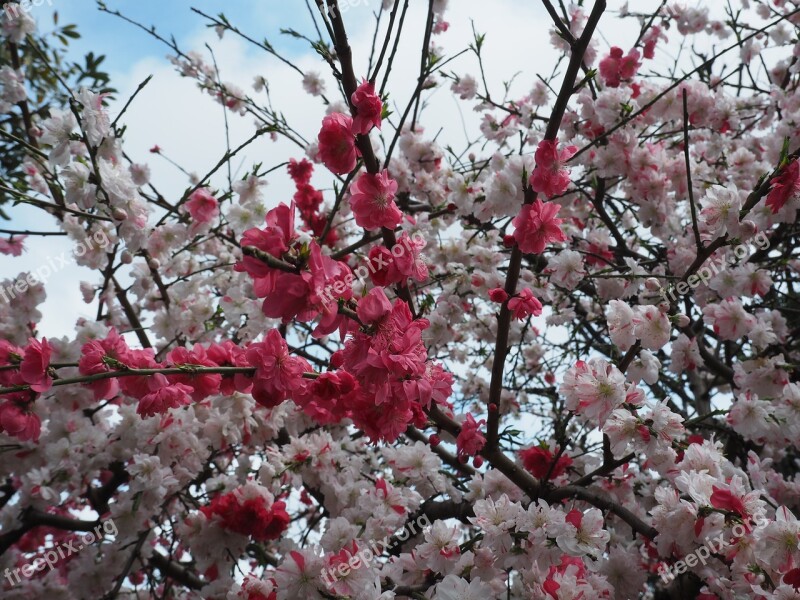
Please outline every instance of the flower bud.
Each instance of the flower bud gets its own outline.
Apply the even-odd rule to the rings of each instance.
[[[657,291],[661,289],[660,283],[658,279],[653,277],[651,277],[646,279],[645,286],[647,290],[653,292]]]
[[[484,461],[482,457],[478,456],[475,456],[473,460],[473,465],[475,468],[479,468],[483,465]]]
[[[434,447],[438,446],[441,442],[441,438],[436,434],[432,434],[429,439],[430,447]]]
[[[125,250],[120,254],[120,259],[123,264],[130,265],[133,261],[133,256],[131,252],[127,250]]]
[[[151,258],[148,261],[148,265],[150,269],[155,270],[157,270],[160,266],[160,262],[157,260],[159,259]]]
[[[676,324],[677,322],[678,327],[683,328],[689,325],[690,324],[690,320],[688,316],[684,314],[678,314],[675,318]]]
[[[112,211],[112,215],[113,219],[119,221],[123,221],[127,219],[127,213],[119,207],[115,207]]]

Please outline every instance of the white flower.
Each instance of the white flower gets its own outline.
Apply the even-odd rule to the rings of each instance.
[[[464,75],[457,81],[453,82],[451,89],[453,93],[458,94],[461,99],[466,100],[470,100],[474,98],[477,92],[478,87],[476,79],[470,75]]]
[[[706,196],[701,203],[703,207],[700,213],[700,224],[703,233],[711,240],[724,236],[726,233],[735,236],[739,233],[739,214],[742,204],[741,194],[735,185],[730,185],[726,187],[715,185],[707,189]]]
[[[567,515],[564,522],[556,527],[556,542],[563,551],[573,556],[581,557],[587,554],[594,557],[599,557],[604,550],[610,538],[610,533],[603,529],[603,516],[600,510],[593,508],[584,513],[575,509],[571,510]]]
[[[307,71],[304,76],[302,82],[303,87],[306,92],[314,96],[319,96],[325,93],[325,84],[319,73],[312,71]]]
[[[110,120],[107,112],[103,104],[103,95],[94,93],[85,88],[81,88],[75,96],[82,106],[81,113],[81,125],[83,130],[86,134],[89,142],[92,146],[98,146],[104,138],[109,137],[110,131]]]
[[[555,256],[551,257],[548,261],[547,271],[551,273],[551,282],[572,291],[582,280],[586,274],[583,258],[579,252],[567,249],[560,252]]]
[[[632,308],[625,302],[618,300],[610,300],[606,313],[607,322],[612,341],[624,352],[630,349],[635,342],[634,329],[634,313]]]
[[[0,70],[0,113],[4,113],[10,111],[13,105],[26,100],[27,97],[24,85],[24,79],[22,74],[7,66],[3,66]]]
[[[642,350],[632,362],[629,367],[626,373],[627,377],[634,383],[638,383],[643,380],[647,383],[651,385],[655,384],[658,379],[661,363],[649,350]]]
[[[655,306],[638,307],[634,328],[634,335],[641,340],[642,345],[645,349],[652,350],[658,350],[670,341],[671,330],[670,323],[667,315],[663,313]]]
[[[449,574],[436,587],[435,600],[486,600],[492,597],[493,593],[491,587],[480,580],[480,578],[476,578],[469,582],[455,575]]]

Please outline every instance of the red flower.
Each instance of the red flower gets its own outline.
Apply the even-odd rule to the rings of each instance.
[[[112,327],[107,336],[104,340],[92,340],[83,345],[79,365],[79,372],[84,375],[90,375],[108,372],[115,369],[110,368],[106,361],[109,358],[124,364],[126,355],[129,349],[123,338]],[[119,384],[117,378],[110,378],[84,384],[94,392],[95,400],[106,400],[114,397],[119,392]]]
[[[230,340],[226,340],[220,344],[211,344],[206,352],[209,359],[219,366],[227,366],[246,367],[248,364],[245,355],[245,351]],[[244,373],[239,373],[232,375],[223,375],[220,384],[220,393],[227,395],[231,395],[236,391],[243,393],[249,393],[252,387],[252,378]]]
[[[712,486],[713,492],[710,498],[711,505],[716,508],[736,513],[743,517],[746,515],[746,509],[741,499],[728,490],[723,489],[716,486]]]
[[[772,186],[765,204],[771,208],[773,213],[777,213],[790,199],[800,193],[800,163],[795,159],[785,166],[777,176],[771,180]]]
[[[533,204],[525,205],[512,222],[515,227],[514,237],[521,250],[526,253],[541,254],[544,250],[547,244],[554,241],[559,242],[567,239],[560,226],[563,220],[556,218],[560,206],[551,202],[544,203],[538,198]]]
[[[501,303],[505,302],[508,298],[508,295],[503,288],[494,288],[489,291],[489,296],[490,300],[494,302]]]
[[[370,324],[378,322],[392,312],[392,305],[382,288],[377,287],[372,289],[359,301],[357,309],[357,315],[364,324]]]
[[[346,371],[333,371],[323,373],[306,387],[305,393],[294,398],[295,402],[302,408],[305,413],[321,424],[337,423],[348,416],[348,408],[351,403],[351,396],[359,392],[358,384],[355,378]]]
[[[476,422],[471,414],[467,414],[465,420],[461,425],[461,430],[458,435],[456,440],[457,448],[457,453],[459,457],[476,455],[482,449],[485,444],[486,440],[479,428],[486,423],[485,419]]]
[[[515,319],[521,320],[531,315],[538,316],[542,314],[542,304],[533,294],[529,288],[525,288],[508,302],[508,307]]]
[[[22,361],[20,365],[20,374],[24,382],[30,385],[31,389],[37,392],[43,392],[49,390],[52,386],[52,379],[48,372],[52,348],[44,337],[41,342],[30,337],[29,344],[25,350]]]
[[[562,166],[577,152],[577,146],[568,146],[560,151],[558,149],[558,140],[544,140],[539,143],[535,156],[536,165],[529,182],[535,191],[549,197],[561,195],[566,191],[570,183],[569,171]]]
[[[24,405],[16,402],[8,401],[0,405],[0,431],[3,431],[10,436],[15,437],[23,441],[31,440],[37,442],[39,438],[41,430],[41,423],[39,417],[28,409],[28,405]]]
[[[402,213],[394,202],[395,195],[398,188],[397,182],[390,178],[388,171],[385,170],[376,175],[365,173],[361,174],[351,187],[351,196],[349,202],[354,214],[356,224],[363,228],[373,230],[383,227],[394,229],[402,221]]]
[[[285,509],[286,505],[281,501],[274,502],[270,505],[269,499],[263,496],[250,496],[246,497],[238,490],[214,498],[209,505],[201,508],[201,512],[209,519],[216,517],[223,528],[250,537],[257,541],[265,541],[277,539],[288,526],[290,519]]]
[[[373,246],[368,254],[371,265],[369,269],[371,279],[376,285],[385,286],[405,281],[412,276],[416,281],[424,281],[428,276],[428,267],[420,254],[425,245],[425,240],[418,236],[411,237],[404,231],[398,239],[396,244],[391,251],[384,246]]]
[[[144,395],[140,400],[137,406],[137,412],[140,416],[147,417],[165,413],[171,408],[176,408],[187,404],[191,401],[190,396],[193,392],[192,388],[186,385],[179,383],[170,384],[166,377],[160,373],[152,376],[149,383],[153,391]]]
[[[368,81],[364,81],[352,95],[351,100],[356,109],[356,114],[353,120],[352,129],[354,135],[360,135],[368,134],[373,126],[380,129],[383,108],[383,104],[379,97],[375,92],[374,85]]]
[[[569,456],[563,455],[554,463],[555,456],[550,450],[537,446],[519,452],[525,468],[527,470],[538,479],[545,479],[550,472],[550,477],[554,479],[563,474],[573,461]]]
[[[800,568],[794,568],[786,573],[783,578],[783,582],[788,585],[792,586],[796,591],[800,591]]]
[[[263,230],[254,228],[244,232],[241,242],[241,246],[253,246],[279,259],[285,253],[296,236],[295,227],[295,212],[294,203],[290,206],[282,203],[277,207],[269,211],[266,216],[267,227]],[[240,262],[236,264],[235,271],[246,272],[256,279],[255,284],[257,297],[264,297],[271,291],[274,284],[274,278],[270,278],[276,271],[257,258],[243,256]],[[268,281],[258,281],[261,279],[268,279]]]
[[[350,172],[356,167],[358,154],[355,144],[355,139],[352,132],[353,126],[352,118],[341,113],[333,113],[323,118],[322,127],[318,135],[319,147],[319,158],[327,168],[336,174],[345,174]]]
[[[251,344],[246,351],[246,357],[250,365],[256,367],[252,394],[254,399],[264,406],[271,408],[276,406],[288,398],[290,393],[302,387],[304,383],[302,377],[304,372],[310,371],[310,366],[302,359],[290,356],[287,345],[277,329],[273,329],[268,333],[263,342]]]
[[[119,378],[119,387],[124,394],[137,398],[142,398],[151,392],[154,388],[151,387],[153,380],[150,376],[143,375],[141,376],[128,376]],[[145,369],[156,368],[159,366],[154,359],[154,352],[152,348],[146,349],[133,349],[128,351],[125,357],[125,364],[129,367],[135,369]]]
[[[300,161],[294,159],[290,159],[287,169],[291,178],[297,187],[304,185],[309,184],[313,173],[313,164],[305,158]]]
[[[190,393],[194,401],[200,401],[211,395],[219,393],[221,378],[221,374],[202,373],[194,375],[171,375],[167,377],[170,383],[181,384],[190,388]],[[214,367],[219,366],[208,357],[204,348],[200,344],[196,344],[191,351],[184,347],[176,347],[167,354],[166,366],[171,366],[188,364],[204,367]]]
[[[303,183],[298,185],[295,193],[293,199],[301,214],[308,221],[319,208],[323,200],[323,193],[309,184]]]

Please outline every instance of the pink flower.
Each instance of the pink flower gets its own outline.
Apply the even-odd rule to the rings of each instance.
[[[251,344],[246,351],[246,357],[250,365],[256,367],[252,395],[257,402],[268,408],[275,407],[288,398],[293,391],[298,390],[304,385],[303,374],[311,369],[305,360],[290,356],[287,345],[277,329],[273,329],[268,333],[263,342]]]
[[[777,213],[791,198],[797,196],[800,191],[800,163],[795,159],[785,166],[777,176],[771,180],[772,186],[765,204],[771,208],[773,213]]]
[[[0,238],[0,254],[4,254],[14,256],[20,256],[24,250],[23,242],[27,237],[27,235],[17,235],[7,239]]]
[[[151,389],[156,388],[141,398],[137,406],[137,414],[143,417],[147,417],[165,413],[169,409],[178,407],[191,403],[190,395],[193,391],[191,387],[180,383],[170,384],[166,377],[160,373],[152,376],[150,384]]]
[[[569,171],[562,166],[577,152],[577,146],[568,146],[559,152],[558,147],[558,140],[544,140],[539,143],[535,156],[536,165],[529,182],[535,191],[549,197],[561,195],[566,191],[570,183]]]
[[[11,401],[0,404],[0,431],[4,431],[10,436],[15,437],[23,441],[31,440],[37,442],[40,435],[41,425],[39,417],[21,404]]]
[[[119,387],[124,394],[137,398],[141,398],[152,392],[154,388],[153,385],[155,381],[152,377],[143,375],[119,377]],[[143,369],[158,368],[158,364],[154,359],[154,352],[152,348],[146,349],[133,349],[128,351],[125,357],[125,363],[128,367],[136,369]]]
[[[196,223],[207,223],[212,221],[218,213],[218,202],[210,192],[204,188],[200,188],[193,192],[186,203],[186,208]]]
[[[238,346],[228,339],[220,344],[211,344],[207,351],[208,358],[216,364],[220,366],[229,366],[244,367],[249,366],[246,360],[244,349]],[[244,373],[239,373],[232,375],[223,375],[220,384],[220,393],[226,395],[231,395],[236,391],[243,393],[249,393],[252,387],[252,378]]]
[[[350,417],[355,426],[363,431],[373,441],[383,440],[391,443],[395,441],[408,427],[414,421],[424,421],[424,413],[402,396],[389,396],[390,400],[377,405],[375,395],[362,389],[361,393],[351,395]],[[422,415],[422,419],[415,419],[415,409],[417,414]],[[386,385],[387,390],[391,393],[393,387]]]
[[[486,439],[480,431],[480,427],[485,424],[485,420],[476,421],[471,414],[467,414],[465,420],[461,425],[461,429],[456,439],[457,449],[457,453],[459,457],[476,455],[485,445]]]
[[[290,206],[282,203],[277,207],[269,211],[266,216],[267,227],[263,230],[255,228],[245,231],[241,240],[241,246],[253,246],[277,258],[281,258],[289,249],[290,245],[297,236],[295,229],[295,212],[294,203]],[[249,256],[243,256],[240,262],[235,265],[234,269],[239,272],[246,272],[255,279],[256,295],[263,298],[273,289],[275,271],[259,259]]]
[[[383,107],[383,103],[379,97],[375,92],[374,85],[368,81],[364,81],[352,95],[351,100],[356,109],[356,113],[353,120],[352,129],[354,135],[364,135],[369,133],[373,126],[380,130]]]
[[[403,232],[397,240],[397,244],[391,250],[393,260],[390,266],[390,272],[393,268],[401,275],[400,280],[402,281],[407,278],[413,278],[417,281],[424,281],[428,276],[428,267],[421,255],[421,250],[425,247],[426,243],[422,236],[415,234],[412,238],[407,232]]]
[[[201,374],[169,375],[168,379],[171,384],[181,384],[189,388],[193,401],[200,401],[211,395],[219,393],[221,374],[199,373]],[[195,365],[203,367],[214,367],[218,366],[215,362],[209,359],[204,348],[199,344],[195,344],[194,348],[190,350],[184,347],[176,347],[167,354],[166,366],[185,365]]]
[[[398,188],[397,182],[390,178],[388,171],[385,170],[378,174],[362,173],[351,187],[351,196],[349,201],[355,217],[356,224],[363,228],[373,230],[383,227],[394,229],[401,222],[402,213],[394,202],[394,198]]]
[[[79,365],[79,372],[83,375],[92,375],[107,372],[114,369],[110,368],[107,361],[110,359],[124,363],[128,348],[123,338],[115,331],[112,327],[105,340],[92,340],[83,345]],[[109,378],[84,384],[94,392],[95,400],[104,400],[113,398],[119,391],[118,378]]]
[[[514,238],[522,251],[528,253],[541,254],[548,243],[565,241],[567,239],[560,226],[563,220],[556,218],[560,206],[551,202],[544,203],[538,198],[533,204],[525,205],[512,222],[515,227]]]
[[[525,288],[508,302],[508,307],[515,319],[521,320],[531,315],[538,316],[542,313],[542,304],[533,294],[529,288]]]
[[[327,168],[336,174],[345,174],[350,172],[356,167],[358,155],[354,137],[352,132],[353,124],[352,118],[341,113],[333,113],[328,115],[323,119],[322,126],[318,136],[319,148],[319,158]]]
[[[364,324],[371,324],[380,321],[392,311],[392,306],[383,289],[379,287],[375,287],[369,291],[369,293],[359,301],[357,309],[357,315]]]
[[[656,44],[660,38],[667,39],[665,35],[662,32],[660,26],[652,26],[642,39],[643,45],[643,54],[644,58],[651,59],[654,57]]]
[[[29,384],[32,390],[39,392],[43,392],[49,390],[52,386],[52,379],[48,372],[52,348],[44,337],[41,342],[30,337],[29,344],[25,349],[22,361],[20,365],[20,374],[24,382]]]
[[[626,57],[621,48],[615,46],[611,48],[609,55],[602,59],[599,64],[599,72],[606,86],[615,88],[619,86],[621,82],[631,80],[635,75],[641,65],[639,61],[640,54],[637,49],[631,49]]]
[[[416,234],[412,237],[404,231],[391,251],[384,246],[373,246],[369,253],[369,260],[371,264],[369,268],[371,280],[377,285],[384,286],[404,282],[411,276],[418,281],[425,281],[428,276],[428,267],[421,255],[421,251],[426,245],[424,238]]]
[[[304,412],[320,424],[337,423],[348,416],[348,408],[352,402],[351,397],[360,392],[359,387],[355,377],[346,371],[341,370],[322,373],[319,377],[311,381],[302,394],[295,397],[295,402],[302,408]]]

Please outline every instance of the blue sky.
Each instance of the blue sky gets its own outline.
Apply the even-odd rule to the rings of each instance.
[[[308,30],[310,19],[304,0],[236,0],[232,1],[212,0],[109,0],[105,3],[110,10],[117,10],[126,16],[146,26],[155,26],[158,33],[166,37],[173,35],[182,47],[206,25],[205,19],[190,10],[194,7],[214,17],[222,12],[231,22],[256,39],[267,37],[276,48],[295,54],[304,52],[307,46],[279,33],[280,27]],[[83,37],[72,43],[74,56],[79,57],[90,51],[107,56],[106,68],[116,73],[126,72],[133,61],[149,56],[164,58],[167,48],[148,34],[116,17],[100,11],[92,0],[45,0],[43,6],[32,9],[32,14],[44,29],[53,24],[49,16],[54,11],[58,11],[60,24],[75,23]]]

